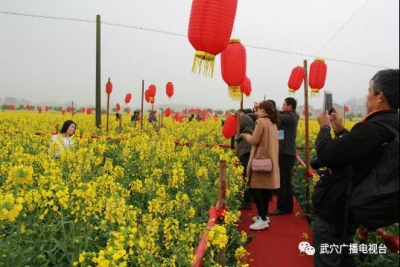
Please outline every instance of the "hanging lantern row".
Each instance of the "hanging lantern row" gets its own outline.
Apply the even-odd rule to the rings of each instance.
[[[300,66],[296,66],[298,67],[293,68],[290,76],[288,81],[289,95],[294,95],[297,90],[299,90],[299,89],[303,82],[305,77],[305,72],[304,67]]]
[[[222,77],[224,81],[228,84],[228,90],[230,98],[233,100],[242,101],[242,93],[240,89],[240,86],[246,77],[246,49],[241,43],[239,39],[231,39],[227,47],[221,54],[221,67]]]
[[[188,37],[189,41],[196,51],[192,66],[192,73],[198,73],[202,72],[206,76],[213,76],[214,68],[215,56],[224,51],[228,44],[232,31],[236,14],[237,4],[237,0],[193,0],[192,3],[188,31]]]
[[[324,87],[326,78],[327,68],[326,64],[322,58],[317,58],[311,63],[310,67],[309,84],[309,85],[311,89],[311,97],[314,97],[319,95],[319,90],[320,90]]]

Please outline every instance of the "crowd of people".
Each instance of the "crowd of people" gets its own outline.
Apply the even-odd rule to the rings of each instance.
[[[366,100],[367,113],[360,122],[354,125],[350,131],[344,128],[343,115],[334,107],[330,112],[323,110],[317,118],[320,128],[315,144],[317,155],[318,164],[317,168],[327,168],[328,177],[321,177],[316,187],[323,183],[326,191],[314,190],[312,197],[313,221],[313,245],[315,249],[314,266],[355,266],[354,256],[348,250],[338,251],[331,253],[321,253],[320,247],[324,244],[330,246],[345,244],[351,244],[357,229],[360,225],[351,216],[346,208],[346,196],[348,188],[348,170],[350,165],[353,170],[353,184],[362,181],[370,171],[375,162],[379,159],[382,145],[393,139],[395,135],[390,129],[375,121],[389,125],[398,131],[399,127],[399,69],[384,69],[376,73],[369,82]],[[236,139],[238,148],[237,155],[244,168],[243,178],[247,183],[242,202],[242,209],[251,208],[250,200],[254,200],[258,215],[253,218],[254,223],[248,227],[252,230],[262,230],[268,228],[270,223],[270,216],[284,215],[293,213],[293,196],[292,181],[293,169],[296,158],[296,136],[299,116],[296,112],[297,101],[293,98],[289,97],[284,100],[281,111],[276,111],[273,99],[255,103],[253,110],[248,111],[244,109],[238,111],[240,130],[240,137]],[[259,172],[252,170],[252,161],[255,158],[259,159],[268,158],[272,159],[273,167],[270,172]],[[270,212],[268,208],[271,197],[271,192],[276,192],[277,198],[277,208]],[[253,124],[249,114],[258,116]]]

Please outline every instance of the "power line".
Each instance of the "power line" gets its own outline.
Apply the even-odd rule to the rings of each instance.
[[[96,20],[78,19],[74,18],[58,17],[41,15],[20,13],[3,11],[0,11],[0,14],[7,15],[21,16],[33,18],[42,18],[47,19],[69,21],[73,21],[91,23],[96,23]],[[117,27],[121,27],[152,32],[169,35],[183,37],[187,37],[187,35],[165,31],[136,26],[115,23],[102,21],[101,24]],[[307,54],[296,52],[294,52],[277,49],[258,46],[250,45],[244,45],[244,46],[255,49],[264,50],[280,53],[294,55],[298,56],[313,57],[317,57],[314,55]],[[337,62],[354,65],[364,66],[382,69],[388,67],[356,62],[348,61],[339,59],[329,58],[323,58],[326,60]],[[330,38],[328,42],[319,49],[317,53],[330,43],[349,22],[353,17],[371,0],[367,0],[359,10],[355,12],[349,20]]]
[[[318,50],[316,54],[317,54],[324,48],[340,33],[354,17],[367,5],[370,0],[368,0],[354,13],[353,14],[342,26],[322,47]]]

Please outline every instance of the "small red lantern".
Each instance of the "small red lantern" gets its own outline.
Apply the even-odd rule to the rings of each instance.
[[[108,78],[108,82],[106,84],[106,92],[109,96],[112,92],[113,86],[110,80],[110,78]]]
[[[66,111],[69,112],[71,111],[71,108],[69,107],[67,107]]]
[[[62,115],[65,115],[65,112],[67,111],[63,110],[61,111]]]
[[[49,108],[48,106],[45,106],[45,111],[48,112]]]
[[[221,69],[223,80],[228,84],[229,96],[234,100],[242,101],[242,95],[240,87],[246,76],[246,51],[245,47],[241,44],[239,39],[231,39],[227,47],[221,54]]]
[[[155,97],[156,93],[156,86],[153,84],[151,84],[148,89],[148,93],[149,97]]]
[[[214,120],[217,121],[218,119],[219,118],[217,113],[215,113],[214,116]]]
[[[323,59],[319,58],[316,58],[312,64],[311,62],[310,68],[309,85],[311,88],[311,96],[315,96],[319,94],[319,90],[320,90],[324,87],[326,78],[327,68],[327,67]]]
[[[92,107],[91,109],[90,107],[86,109],[86,113],[89,115],[92,114]]]
[[[82,113],[85,113],[85,107],[82,107],[81,110]]]
[[[166,85],[166,93],[169,98],[171,98],[173,96],[174,92],[174,86],[172,82],[168,82]]]
[[[127,114],[130,114],[130,108],[126,108],[125,111]]]
[[[38,112],[38,113],[42,113],[42,108],[40,107],[37,108]]]
[[[294,68],[293,68],[290,76],[288,81],[289,93],[290,94],[294,94],[300,87],[305,77],[305,71],[303,67],[302,66],[298,66]]]
[[[225,138],[230,138],[235,135],[236,131],[237,123],[237,118],[235,115],[231,114],[229,114],[226,119],[222,128],[222,133]]]
[[[146,102],[150,102],[150,99],[149,92],[147,89],[145,92],[145,100]]]
[[[121,107],[119,103],[116,103],[116,110],[119,111],[120,111],[120,109]]]
[[[165,112],[165,116],[168,117],[171,115],[171,110],[168,106],[168,108],[166,108]]]
[[[251,83],[250,79],[246,76],[242,83],[241,83],[240,87],[240,91],[248,97],[248,95],[249,97],[252,91]]]
[[[349,108],[346,104],[344,107],[344,111],[347,112],[349,112]]]
[[[192,66],[192,72],[200,73],[202,71],[207,76],[213,76],[215,56],[223,51],[227,46],[231,35],[236,14],[237,4],[237,0],[193,0],[191,10],[189,22],[188,37],[189,41],[196,51]]]
[[[132,97],[131,93],[127,93],[125,97],[125,100],[124,100],[126,104],[130,104],[128,103],[130,102]]]
[[[29,104],[25,104],[27,105],[25,106],[26,110],[30,110],[30,105]]]

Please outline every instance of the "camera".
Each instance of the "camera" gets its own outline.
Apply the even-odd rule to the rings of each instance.
[[[315,156],[311,157],[310,161],[310,165],[312,169],[317,170],[321,168],[322,167],[323,167],[320,163],[317,157],[318,156]]]

